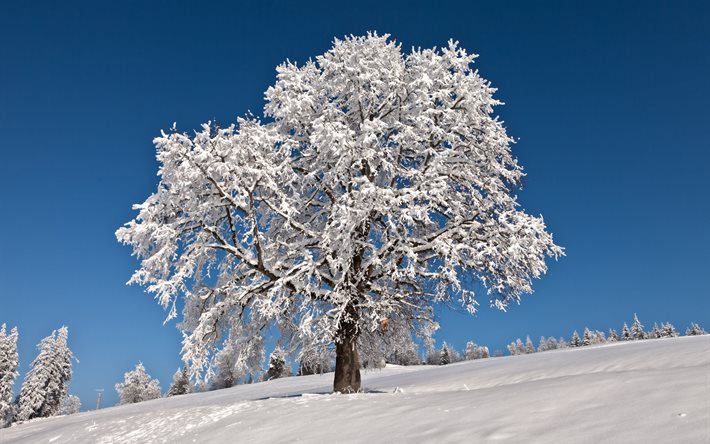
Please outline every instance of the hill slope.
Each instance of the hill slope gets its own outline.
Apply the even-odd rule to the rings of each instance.
[[[368,392],[349,396],[330,394],[332,374],[289,378],[206,393],[194,394],[25,423],[0,432],[0,443],[89,443],[160,442],[176,443],[207,442],[406,442],[591,442],[710,442],[710,335],[621,343],[519,356],[464,362],[441,367],[394,367],[363,373],[363,385]]]

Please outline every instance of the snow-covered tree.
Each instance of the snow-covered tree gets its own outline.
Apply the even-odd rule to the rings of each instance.
[[[608,341],[611,342],[615,342],[619,341],[619,337],[615,329],[610,328],[609,330],[608,337]]]
[[[479,346],[480,354],[480,359],[485,359],[490,357],[490,353],[488,347],[486,346],[481,346],[480,348]]]
[[[161,394],[160,383],[158,379],[153,379],[146,371],[142,363],[140,362],[136,365],[135,369],[124,374],[124,382],[116,384],[115,388],[118,393],[120,399],[119,404],[130,404],[160,398]]]
[[[517,340],[516,338],[515,345],[517,354],[520,355],[525,354],[525,347],[523,343],[519,337]]]
[[[577,331],[575,329],[569,343],[569,347],[578,347],[582,345],[582,342],[579,336]]]
[[[515,342],[511,342],[507,347],[508,350],[510,355],[513,356],[518,355],[518,351]]]
[[[362,331],[358,341],[358,352],[363,368],[380,368],[386,363],[391,363],[399,365],[415,365],[420,363],[419,351],[412,334],[408,321],[394,317],[386,322],[386,328],[380,327],[373,331]],[[429,331],[421,339],[425,344],[429,344],[433,341],[429,335],[434,331]]]
[[[593,335],[591,331],[586,327],[585,327],[583,335],[582,344],[583,346],[587,346],[592,344],[593,342]]]
[[[543,352],[548,350],[547,341],[544,336],[541,336],[538,346],[537,351],[539,352]]]
[[[13,403],[13,387],[18,374],[18,359],[17,346],[18,332],[16,327],[12,328],[8,334],[4,323],[0,327],[0,428],[7,426],[11,422],[14,410]]]
[[[558,348],[559,347],[558,342],[555,337],[549,337],[547,340],[547,344],[546,346],[547,350],[554,350]]]
[[[644,330],[644,327],[639,320],[636,314],[634,312],[634,321],[631,327],[631,335],[634,340],[641,340],[647,338],[647,334]]]
[[[530,336],[526,336],[525,348],[524,353],[526,354],[530,354],[535,353],[535,348]]]
[[[446,343],[444,343],[440,352],[439,361],[439,365],[447,365],[447,364],[451,363],[451,359],[449,349]]]
[[[177,369],[173,376],[171,384],[167,393],[168,397],[190,393],[192,387],[189,376],[186,366],[183,366],[182,369]]]
[[[689,336],[704,335],[708,333],[698,324],[691,321],[691,324],[686,330],[685,336]]]
[[[476,359],[476,353],[478,346],[472,341],[468,341],[466,345],[466,350],[465,348],[464,356],[466,360],[471,360]]]
[[[649,334],[649,338],[653,339],[657,339],[662,337],[660,329],[656,322],[654,322],[651,332]]]
[[[155,138],[160,180],[157,191],[136,208],[140,214],[116,233],[119,241],[130,246],[142,263],[129,282],[145,285],[169,311],[168,318],[177,317],[176,298],[184,297],[183,357],[194,373],[207,371],[224,334],[230,330],[249,341],[271,331],[287,339],[295,351],[300,343],[336,343],[335,392],[359,391],[358,339],[363,331],[373,331],[383,319],[396,316],[406,319],[413,330],[432,323],[435,304],[455,299],[473,314],[476,310],[476,296],[465,282],[476,280],[487,289],[491,304],[501,310],[532,291],[532,280],[547,272],[546,259],[564,254],[547,231],[543,219],[523,212],[515,194],[524,173],[511,151],[512,139],[495,113],[494,89],[472,66],[475,57],[452,41],[441,49],[414,50],[406,55],[388,36],[370,35],[336,40],[330,50],[301,66],[288,62],[278,66],[276,83],[266,91],[265,122],[249,117],[223,129],[206,124],[194,136],[174,131]]]
[[[18,400],[17,420],[22,421],[35,418],[53,416],[59,414],[65,399],[68,394],[68,386],[72,376],[72,363],[73,355],[68,346],[68,328],[63,326],[41,341],[38,346],[39,354],[31,364],[22,386]]]
[[[213,361],[207,377],[210,383],[209,387],[213,390],[231,387],[250,378],[253,380],[260,372],[265,357],[262,337],[249,338],[230,332],[223,342]]]
[[[464,359],[469,360],[489,358],[489,351],[488,347],[484,346],[479,346],[472,341],[468,341],[464,355]]]
[[[566,340],[562,337],[561,336],[558,340],[558,349],[564,349],[569,347],[569,345]]]
[[[334,360],[334,355],[331,348],[314,347],[316,348],[305,349],[300,352],[298,359],[299,368],[298,371],[298,375],[303,375],[320,374],[332,371],[332,364]]]
[[[592,343],[595,344],[602,344],[607,342],[607,340],[604,332],[597,330],[596,329],[593,333],[592,338]]]
[[[285,355],[283,349],[277,346],[270,355],[269,360],[269,366],[263,380],[271,380],[291,376],[290,368],[287,365]]]
[[[81,402],[79,397],[74,395],[68,395],[64,400],[60,413],[62,415],[69,415],[74,414],[79,412],[81,407]]]
[[[238,381],[243,375],[238,372],[236,362],[234,362],[236,355],[232,347],[224,347],[219,352],[216,357],[214,362],[215,370],[213,375],[210,375],[210,389],[215,390],[229,388],[237,384]]]
[[[668,323],[662,324],[661,327],[661,337],[677,337],[678,333],[673,325],[669,322]]]
[[[626,323],[624,323],[623,326],[622,330],[622,334],[621,339],[625,341],[633,339],[631,332]]]

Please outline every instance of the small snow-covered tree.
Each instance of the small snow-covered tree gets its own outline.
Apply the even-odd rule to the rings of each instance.
[[[604,332],[597,330],[593,332],[593,339],[592,343],[595,344],[603,344],[607,342],[607,340]]]
[[[211,373],[207,375],[210,382],[210,390],[219,389],[231,387],[250,378],[252,379],[261,372],[260,368],[263,363],[265,357],[262,337],[247,338],[235,332],[230,332],[225,339],[212,363]]]
[[[0,327],[0,428],[7,426],[12,420],[14,410],[13,403],[13,387],[18,374],[18,359],[17,346],[18,332],[16,327],[12,328],[8,334],[4,323]]]
[[[480,354],[480,359],[485,359],[490,357],[490,353],[488,347],[486,346],[481,346],[480,348],[479,346]]]
[[[439,365],[446,365],[450,363],[451,363],[451,359],[448,345],[444,342],[444,343],[440,352],[439,361]]]
[[[653,339],[657,339],[662,337],[660,329],[656,322],[654,322],[651,332],[649,334],[649,338]]]
[[[518,350],[515,342],[511,342],[507,347],[508,350],[510,355],[513,356],[518,355]]]
[[[406,321],[395,317],[387,321],[386,328],[381,327],[371,331],[363,331],[358,341],[359,356],[363,368],[380,368],[385,362],[399,365],[415,365],[420,363],[419,351],[412,335],[411,329]],[[422,341],[426,344],[431,343],[430,331],[422,335]]]
[[[611,342],[615,342],[619,341],[619,337],[615,329],[610,328],[609,330],[608,337],[608,341]]]
[[[215,370],[213,375],[210,375],[210,389],[215,390],[229,388],[237,384],[238,380],[244,375],[240,374],[237,370],[237,364],[235,361],[236,355],[234,351],[231,347],[224,347],[219,352],[216,357],[214,362]]]
[[[516,338],[515,345],[517,354],[520,355],[525,354],[525,347],[523,343],[519,337],[517,340]]]
[[[582,344],[583,346],[587,346],[593,344],[593,335],[591,331],[586,327],[585,327],[583,335]]]
[[[119,404],[127,404],[136,403],[159,398],[161,397],[160,383],[158,379],[153,379],[146,371],[142,363],[140,362],[136,365],[135,369],[124,374],[124,382],[116,384],[115,387],[120,399]]]
[[[582,342],[579,336],[577,331],[575,329],[569,343],[569,347],[578,347],[582,345]]]
[[[535,348],[530,336],[526,336],[525,348],[524,353],[526,354],[530,354],[535,353]]]
[[[489,349],[485,346],[479,346],[472,341],[468,341],[466,347],[464,355],[464,359],[469,360],[488,358],[489,356]]]
[[[621,339],[625,341],[634,339],[631,333],[631,332],[626,323],[624,323],[623,326],[622,330],[622,334]]]
[[[331,348],[316,347],[302,350],[298,358],[299,369],[298,370],[298,375],[303,375],[320,374],[332,371],[332,364],[334,360],[334,355]]]
[[[686,336],[689,336],[704,335],[708,333],[698,324],[691,321],[691,325],[686,329]]]
[[[661,327],[661,337],[677,337],[678,333],[673,325],[669,322],[668,323],[662,324]]]
[[[634,340],[641,340],[647,338],[647,334],[644,330],[644,327],[639,320],[636,314],[634,312],[634,321],[631,327],[631,335]]]
[[[269,358],[269,368],[264,376],[264,380],[270,380],[282,378],[287,377],[291,375],[290,370],[287,365],[283,349],[277,346],[271,354]]]
[[[189,376],[186,366],[183,366],[182,369],[177,369],[173,376],[171,384],[167,393],[168,397],[179,395],[187,394],[191,392],[192,387]]]
[[[68,394],[68,386],[72,376],[72,363],[73,355],[68,346],[68,328],[63,326],[41,341],[38,346],[39,354],[32,363],[23,383],[18,400],[18,407],[17,420],[22,421],[40,417],[47,417],[59,414],[65,399]]]
[[[543,352],[548,350],[547,340],[546,340],[544,336],[541,336],[538,346],[537,351],[539,352]]]
[[[79,397],[74,395],[69,395],[65,397],[60,413],[62,415],[69,415],[79,413],[81,406],[81,402]]]
[[[472,341],[468,341],[466,345],[464,356],[466,360],[471,360],[476,359],[476,353],[477,345]]]
[[[561,349],[568,348],[569,346],[569,345],[566,340],[562,337],[561,336],[558,340],[558,347],[556,348]]]
[[[302,343],[336,344],[335,391],[346,393],[359,391],[358,337],[392,315],[405,319],[412,330],[432,324],[435,305],[455,298],[471,313],[476,312],[476,295],[465,282],[478,281],[487,289],[491,305],[501,309],[532,291],[532,280],[547,272],[546,258],[563,255],[541,218],[524,213],[515,195],[524,173],[511,151],[512,139],[495,113],[494,88],[471,66],[475,58],[453,41],[440,49],[418,49],[406,54],[388,36],[370,35],[336,40],[330,50],[301,66],[288,62],[278,66],[276,83],[266,91],[265,122],[250,117],[224,129],[205,124],[194,136],[174,131],[155,138],[160,180],[156,192],[136,207],[138,216],[115,233],[119,241],[130,246],[142,263],[129,282],[145,285],[169,311],[168,319],[177,317],[176,298],[184,297],[183,357],[194,373],[207,371],[224,335],[230,330],[248,341],[274,331],[296,351]]]
[[[552,336],[547,339],[547,344],[546,346],[547,350],[554,350],[558,348],[559,347],[558,342],[555,337],[554,339]]]

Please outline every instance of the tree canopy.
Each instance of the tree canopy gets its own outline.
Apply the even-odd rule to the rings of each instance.
[[[192,135],[174,130],[155,139],[160,179],[157,191],[136,208],[140,214],[116,232],[118,240],[131,246],[142,263],[129,282],[147,286],[173,318],[178,315],[177,299],[182,296],[183,356],[195,374],[208,369],[226,338],[239,343],[242,363],[264,355],[262,335],[274,331],[288,352],[336,342],[336,381],[339,367],[347,374],[339,392],[360,388],[355,342],[362,332],[378,330],[384,318],[422,332],[436,327],[432,308],[435,303],[455,300],[473,314],[478,302],[469,282],[481,282],[493,306],[502,309],[532,290],[531,281],[546,272],[545,258],[563,254],[540,218],[521,210],[513,190],[519,186],[524,172],[510,151],[513,140],[493,113],[495,89],[472,68],[475,57],[452,41],[440,49],[416,49],[407,54],[385,34],[335,40],[332,49],[300,66],[289,61],[277,67],[277,82],[266,91],[265,121],[249,116],[226,128],[208,124]]]

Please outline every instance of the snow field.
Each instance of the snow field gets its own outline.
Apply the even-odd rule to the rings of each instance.
[[[467,361],[445,366],[392,367],[363,373],[364,393],[349,395],[331,394],[332,374],[293,377],[217,391],[179,396],[61,417],[35,420],[0,431],[0,443],[132,443],[155,442],[175,443],[278,442],[400,442],[619,443],[710,443],[710,335],[617,343],[509,357]]]

